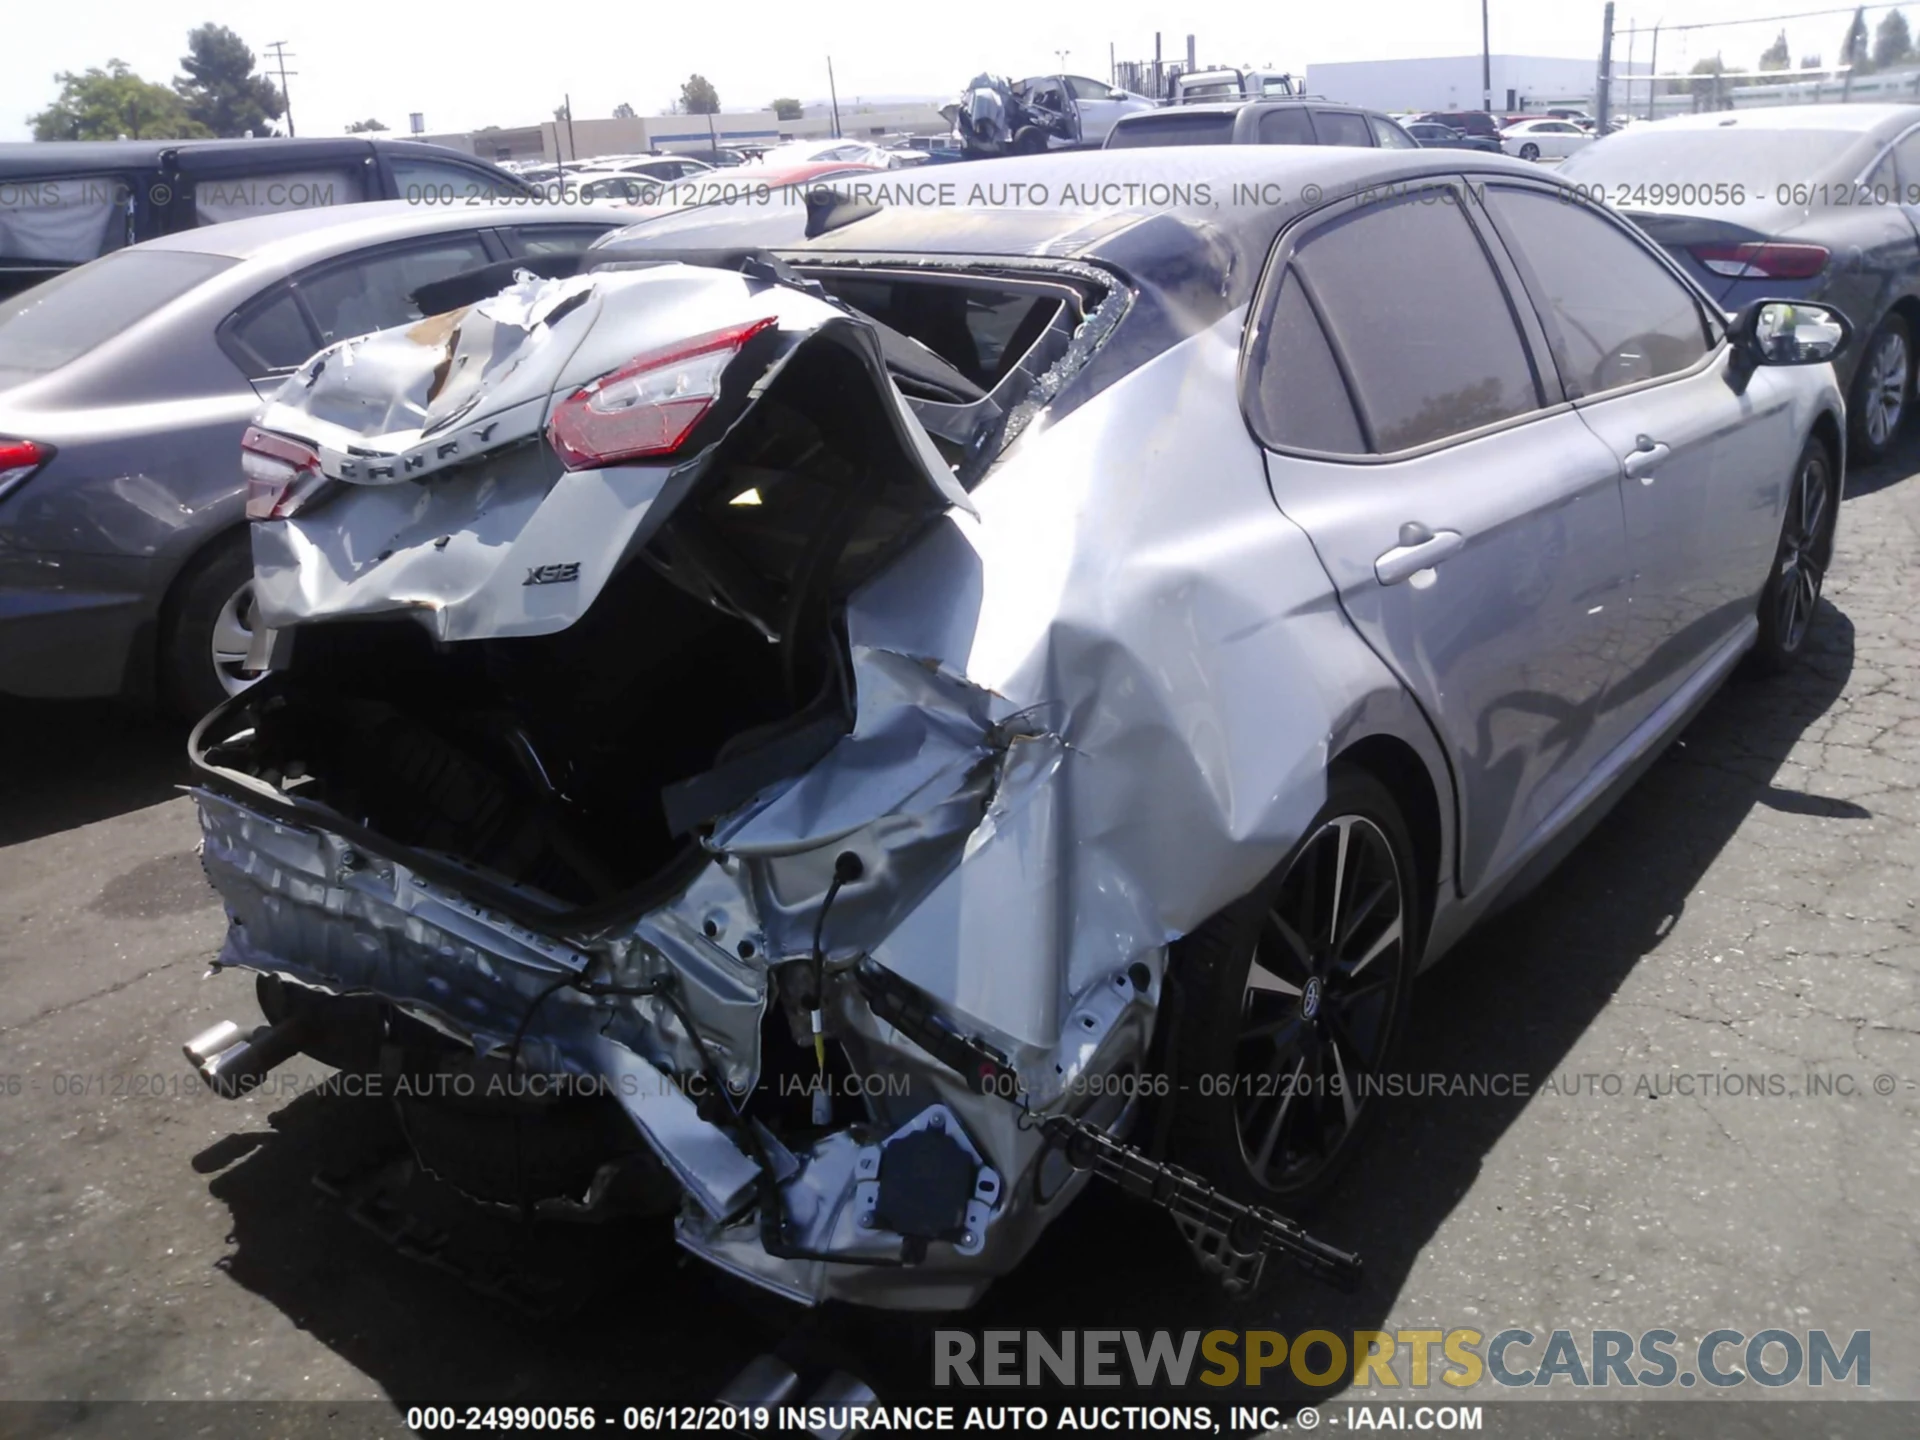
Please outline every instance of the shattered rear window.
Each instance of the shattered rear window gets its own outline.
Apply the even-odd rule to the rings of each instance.
[[[1037,340],[1060,307],[1058,299],[1028,291],[874,278],[823,277],[822,284],[830,293],[879,322],[921,343],[980,387],[990,391]]]

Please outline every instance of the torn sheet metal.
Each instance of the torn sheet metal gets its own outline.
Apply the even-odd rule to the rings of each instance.
[[[445,641],[554,633],[586,612],[609,579],[692,496],[727,436],[713,425],[696,452],[657,461],[568,471],[539,439],[557,402],[639,355],[670,352],[677,340],[767,318],[775,321],[777,341],[735,362],[759,370],[728,382],[738,393],[716,405],[716,416],[738,420],[810,343],[838,345],[854,354],[867,371],[930,515],[971,503],[887,374],[873,327],[807,290],[719,269],[673,263],[551,280],[529,279],[468,309],[342,343],[313,357],[282,389],[257,422],[263,431],[296,438],[318,451],[323,474],[341,484],[321,503],[289,518],[256,522],[252,528],[258,613],[267,627],[388,614],[408,614]]]
[[[530,925],[565,948],[552,956],[498,928],[498,916],[402,906],[393,861],[343,870],[338,840],[211,794],[201,797],[210,871],[238,921],[232,962],[341,990],[380,994],[493,1051],[522,1023],[530,1062],[589,1074],[716,1078],[733,1097],[753,1094],[780,1048],[811,1065],[810,1009],[854,1076],[888,1082],[849,1109],[768,1145],[726,1110],[629,1112],[690,1194],[678,1221],[681,1244],[750,1281],[807,1303],[836,1297],[884,1305],[964,1305],[1020,1260],[1073,1195],[1080,1180],[1005,1097],[976,1090],[939,1052],[957,1038],[1024,1079],[1034,1113],[1073,1113],[1119,1129],[1132,1111],[1085,1104],[1100,1080],[1138,1071],[1154,1039],[1169,944],[1255,885],[1286,853],[1323,800],[1326,762],[1356,727],[1424,734],[1394,679],[1350,634],[1307,538],[1273,506],[1258,449],[1247,444],[1236,400],[1238,312],[1126,372],[1061,418],[1043,407],[972,493],[973,509],[935,520],[840,605],[853,710],[841,739],[712,822],[688,879],[644,911]],[[896,1133],[936,1103],[957,1119],[999,1192],[972,1241],[933,1241],[919,1263],[841,1263],[909,1252],[908,1237],[859,1226],[861,1135]],[[592,292],[600,305],[652,283],[698,307],[672,323],[688,331],[776,302],[784,325],[828,325],[812,298],[667,266]],[[320,577],[284,601],[311,619],[349,613],[355,548],[326,573],[320,511],[282,532],[307,534],[312,552],[265,551]],[[565,965],[577,953],[597,980],[629,986],[671,976],[699,1040],[660,998],[562,988],[532,1017],[524,1007]],[[434,598],[468,617],[442,634],[529,634],[527,613],[475,604],[481,585]],[[870,961],[918,999],[881,1020],[855,979]],[[772,1170],[779,1212],[748,1196],[748,1168]],[[527,482],[525,534],[561,494]],[[596,338],[599,354],[555,373],[555,381],[625,358]],[[506,516],[521,495],[502,466],[490,504]],[[640,530],[601,534],[570,528],[617,556]],[[362,486],[337,531],[375,514]],[[1048,386],[1070,385],[1097,332]],[[483,486],[450,470],[441,484]]]

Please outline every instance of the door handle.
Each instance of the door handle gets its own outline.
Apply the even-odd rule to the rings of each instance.
[[[1655,477],[1652,472],[1670,456],[1670,447],[1663,443],[1654,442],[1649,436],[1640,435],[1635,449],[1624,456],[1622,462],[1625,475],[1630,479],[1639,479],[1643,485],[1652,485]]]
[[[1416,522],[1409,522],[1401,527],[1399,545],[1378,556],[1375,565],[1376,578],[1381,585],[1394,585],[1440,563],[1464,547],[1465,539],[1459,532],[1448,530],[1435,532]]]

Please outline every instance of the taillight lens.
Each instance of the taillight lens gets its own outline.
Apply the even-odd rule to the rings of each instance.
[[[0,499],[4,497],[24,482],[52,456],[52,447],[25,440],[0,438]]]
[[[568,469],[589,468],[624,460],[673,454],[718,397],[725,370],[749,339],[778,322],[769,317],[718,330],[634,358],[627,364],[589,383],[557,406],[548,424],[547,438]]]
[[[1689,247],[1694,257],[1712,273],[1731,278],[1786,279],[1807,279],[1818,275],[1826,268],[1831,251],[1820,245],[1765,242],[1739,244],[1703,244]]]
[[[250,426],[242,441],[242,468],[247,481],[246,515],[249,520],[283,519],[290,516],[327,485],[318,454],[306,445]]]

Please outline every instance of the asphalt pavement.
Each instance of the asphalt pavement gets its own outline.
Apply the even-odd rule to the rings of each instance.
[[[1838,555],[1803,668],[1783,679],[1733,681],[1547,884],[1421,979],[1406,1072],[1508,1078],[1489,1093],[1389,1099],[1371,1145],[1315,1220],[1325,1237],[1365,1253],[1369,1278],[1349,1297],[1286,1276],[1253,1299],[1231,1300],[1195,1269],[1165,1215],[1091,1190],[1023,1267],[956,1324],[968,1329],[1501,1329],[1872,1331],[1872,1395],[1920,1400],[1920,965],[1920,474],[1918,441],[1896,463],[1851,477]],[[48,1403],[7,1415],[20,1433],[86,1432],[89,1400],[324,1400],[380,1431],[417,1404],[653,1404],[710,1397],[749,1356],[783,1343],[853,1365],[885,1394],[928,1384],[931,1321],[830,1311],[806,1320],[681,1256],[655,1228],[541,1230],[449,1217],[466,1279],[399,1253],[315,1189],[315,1173],[348,1173],[388,1123],[380,1105],[325,1092],[219,1101],[186,1072],[179,1044],[215,1020],[254,1014],[243,977],[205,978],[224,920],[199,870],[180,729],[101,705],[0,704],[0,1398]],[[473,1287],[489,1267],[539,1281],[534,1311]]]

